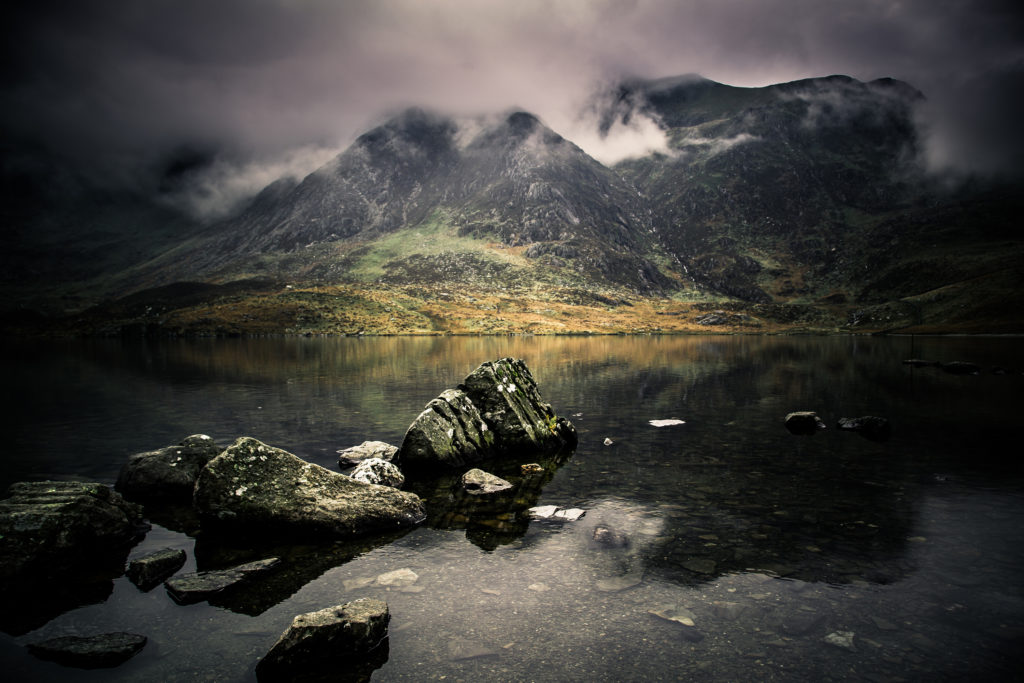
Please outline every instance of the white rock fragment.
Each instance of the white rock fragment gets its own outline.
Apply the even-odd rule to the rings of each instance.
[[[648,423],[655,427],[662,427],[680,425],[686,424],[685,421],[673,418],[671,419],[658,419],[650,420]]]
[[[576,521],[583,517],[586,513],[586,511],[578,508],[573,508],[567,509],[558,510],[554,515],[555,518],[564,519],[568,521]]]
[[[854,632],[850,631],[838,631],[829,634],[824,637],[825,642],[844,649],[855,652],[857,651],[854,642]]]

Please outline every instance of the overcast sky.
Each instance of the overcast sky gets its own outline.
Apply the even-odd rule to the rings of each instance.
[[[0,114],[6,150],[34,149],[58,154],[69,166],[110,183],[153,183],[172,151],[209,155],[228,195],[254,189],[287,170],[306,173],[390,112],[411,104],[462,113],[490,112],[514,106],[526,108],[600,158],[611,153],[584,134],[579,112],[596,86],[624,76],[655,77],[694,73],[731,85],[757,86],[815,76],[845,74],[864,80],[888,76],[910,82],[928,96],[933,163],[978,171],[1020,162],[1024,85],[1024,21],[1015,1],[991,0],[498,0],[369,0],[362,2],[304,0],[11,0],[4,8]]]

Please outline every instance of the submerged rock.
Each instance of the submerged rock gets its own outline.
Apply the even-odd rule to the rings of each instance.
[[[798,411],[787,414],[785,421],[786,428],[793,434],[806,435],[814,435],[818,430],[827,428],[825,424],[814,411]]]
[[[394,530],[418,524],[425,519],[424,505],[418,496],[389,487],[364,483],[305,461],[283,450],[266,445],[255,439],[244,437],[239,439],[205,467],[196,483],[194,502],[204,527],[226,531],[252,531],[262,535],[273,534],[343,538]]]
[[[130,581],[143,591],[149,590],[159,584],[179,570],[186,562],[186,552],[181,549],[165,548],[130,561],[126,574]]]
[[[276,680],[300,680],[304,677],[316,678],[317,672],[331,670],[336,679],[349,672],[353,666],[365,660],[386,641],[390,615],[387,604],[380,600],[365,598],[344,604],[296,616],[288,628],[255,668],[259,681]]]
[[[354,479],[365,483],[386,486],[398,489],[404,485],[406,479],[396,465],[379,458],[371,458],[361,462],[350,475]]]
[[[133,455],[122,468],[115,484],[115,489],[129,499],[145,501],[172,501],[179,500],[190,501],[196,479],[205,465],[222,451],[208,435],[197,434],[187,437],[178,445]]]
[[[72,636],[59,637],[27,645],[27,650],[37,658],[76,668],[106,668],[118,666],[140,652],[147,643],[147,638],[142,635],[123,632],[115,632],[86,637]]]
[[[592,533],[592,540],[595,545],[602,548],[625,548],[630,545],[630,541],[627,535],[604,524],[599,524],[594,529]]]
[[[479,469],[471,469],[464,474],[461,479],[461,484],[464,491],[472,495],[488,495],[508,490],[512,488],[512,484],[505,480]]]
[[[864,416],[853,418],[839,418],[837,426],[840,430],[849,431],[854,431],[869,439],[877,441],[881,441],[886,439],[890,436],[891,430],[889,422],[886,418],[874,416]]]
[[[24,583],[41,583],[52,578],[64,578],[85,572],[96,565],[116,563],[123,569],[128,548],[150,528],[142,519],[142,507],[125,500],[107,486],[96,483],[43,481],[14,483],[8,490],[8,497],[0,502],[0,589],[21,588]]]
[[[404,466],[427,467],[439,464],[454,468],[477,463],[492,457],[518,453],[552,453],[575,447],[577,443],[576,431],[570,422],[556,415],[549,404],[543,402],[531,373],[522,360],[506,358],[483,364],[469,374],[458,388],[447,390],[430,402],[409,428],[396,458]]]
[[[180,604],[190,604],[207,599],[250,580],[277,567],[281,561],[277,558],[268,558],[226,569],[189,573],[167,580],[164,584],[171,597]]]
[[[942,369],[948,373],[958,375],[979,375],[982,369],[980,365],[971,362],[961,361],[952,361],[941,365]]]
[[[338,461],[339,467],[343,469],[359,465],[363,461],[371,459],[380,459],[391,463],[398,451],[397,447],[382,441],[365,441],[358,445],[337,451],[339,456]]]

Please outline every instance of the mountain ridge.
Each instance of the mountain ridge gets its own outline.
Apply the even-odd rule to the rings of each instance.
[[[347,149],[302,180],[283,179],[267,186],[237,214],[185,239],[155,258],[135,263],[110,278],[111,290],[138,296],[146,289],[191,281],[217,287],[235,282],[258,283],[262,301],[328,287],[365,294],[361,329],[388,332],[490,331],[473,317],[493,318],[492,309],[474,306],[474,301],[530,300],[542,313],[550,303],[569,308],[507,331],[629,331],[639,329],[701,330],[708,305],[719,307],[723,329],[742,331],[800,329],[843,332],[892,328],[1024,330],[1014,305],[998,299],[1013,296],[1024,253],[1012,219],[1019,207],[1014,185],[950,194],[938,189],[919,165],[920,140],[913,116],[924,96],[910,85],[889,78],[864,82],[845,76],[814,78],[755,88],[737,88],[692,75],[621,82],[595,104],[598,130],[607,135],[642,118],[655,122],[666,138],[666,150],[605,166],[529,112],[515,110],[469,120],[411,107],[363,134]],[[323,325],[278,324],[278,331],[351,332],[328,302],[319,309]],[[404,303],[415,323],[393,325],[373,317],[389,293]],[[462,307],[458,313],[436,303],[454,291]],[[243,333],[257,328],[237,320],[216,330]],[[645,319],[617,309],[640,304],[651,307]],[[604,321],[580,325],[567,319],[575,315]],[[191,322],[180,330],[210,330]],[[595,303],[602,311],[573,309]]]

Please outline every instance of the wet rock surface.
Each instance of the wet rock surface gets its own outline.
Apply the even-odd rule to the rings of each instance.
[[[280,449],[269,446],[251,438],[242,437],[204,468],[196,484],[194,502],[204,527],[221,532],[250,530],[261,535],[280,534],[299,536],[344,538],[379,532],[391,531],[418,524],[426,518],[423,503],[418,496],[389,487],[367,484],[308,462]]]
[[[64,636],[28,644],[27,649],[35,657],[60,664],[65,666],[90,669],[95,668],[106,668],[118,666],[140,652],[147,643],[147,639],[144,635],[122,632],[115,632],[84,637],[76,636]]]
[[[146,591],[158,585],[175,573],[183,566],[186,560],[186,551],[179,549],[165,548],[131,560],[125,573],[129,580],[141,590]]]
[[[355,480],[370,484],[401,488],[405,482],[405,478],[397,466],[380,458],[370,458],[359,463],[350,475]]]
[[[398,451],[397,447],[382,441],[365,441],[358,445],[338,451],[338,463],[340,468],[345,469],[358,465],[365,460],[374,459],[380,459],[391,463]]]
[[[178,445],[133,455],[120,471],[114,488],[128,499],[143,501],[190,501],[196,479],[205,465],[223,450],[207,435],[198,434],[187,437]]]
[[[387,603],[376,599],[364,598],[351,602],[296,616],[291,624],[257,666],[256,671],[259,680],[320,680],[322,676],[333,674],[332,680],[337,680],[352,666],[362,664],[386,643],[390,615]]]
[[[424,468],[437,465],[456,467],[478,463],[489,458],[513,453],[551,453],[576,447],[577,434],[571,423],[555,414],[550,405],[542,400],[535,381],[525,363],[517,359],[505,358],[483,364],[471,373],[458,388],[447,390],[430,402],[408,429],[397,457],[403,467]]]
[[[139,539],[149,527],[142,519],[142,508],[125,500],[107,486],[95,483],[42,481],[14,483],[9,489],[8,497],[0,502],[0,590],[6,591],[55,578],[72,577],[98,565],[114,563],[122,566],[129,546]]]
[[[226,569],[189,573],[165,581],[164,585],[173,599],[180,604],[189,604],[206,600],[238,586],[272,570],[280,564],[279,558],[267,558]]]
[[[461,479],[462,490],[471,495],[478,496],[484,496],[498,493],[512,489],[512,484],[501,478],[480,469],[475,468],[466,472]]]

